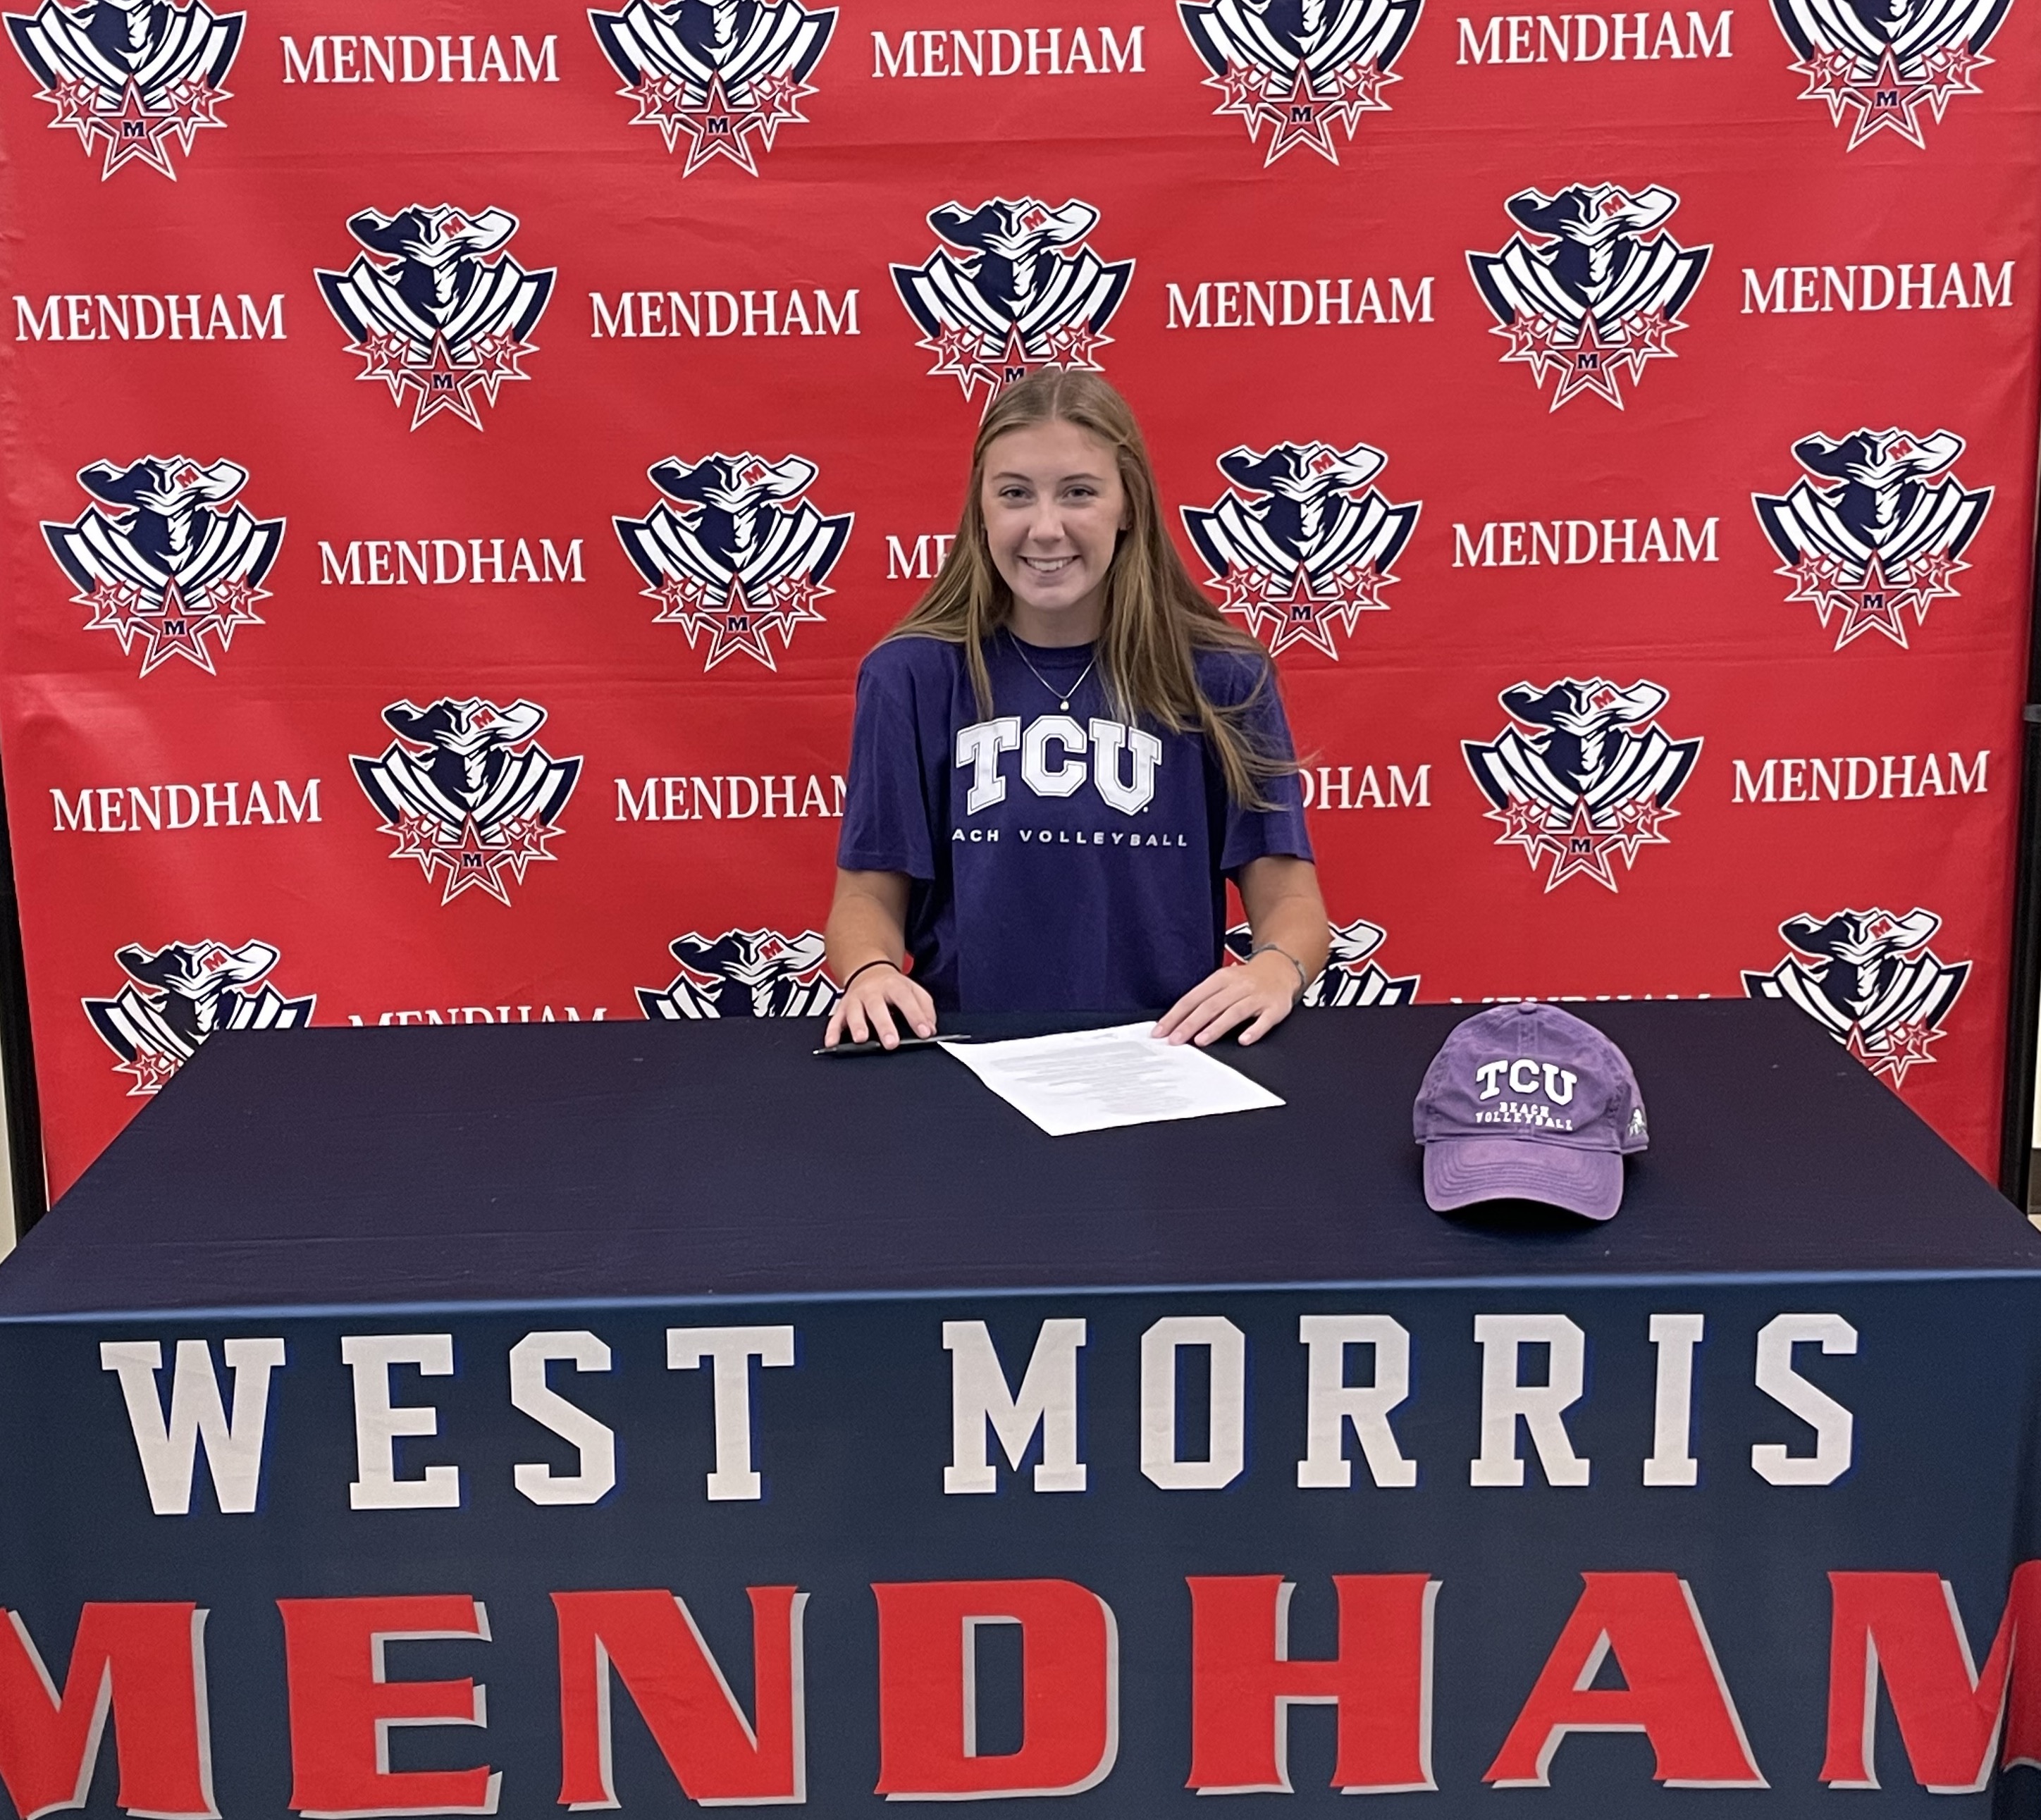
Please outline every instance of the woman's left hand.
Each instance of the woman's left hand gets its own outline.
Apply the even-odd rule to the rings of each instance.
[[[1257,1041],[1289,1015],[1299,995],[1298,967],[1282,954],[1270,950],[1238,965],[1223,965],[1187,992],[1156,1025],[1154,1036],[1173,1043],[1192,1042],[1207,1047],[1228,1032],[1242,1026],[1238,1039],[1244,1046]]]

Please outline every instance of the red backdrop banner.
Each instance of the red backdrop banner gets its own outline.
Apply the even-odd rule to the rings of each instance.
[[[925,584],[955,527],[969,438],[994,389],[1043,365],[1103,370],[1140,413],[1192,572],[1275,653],[1302,749],[1337,950],[1320,1001],[1763,994],[1794,1000],[1982,1166],[1995,1157],[2035,477],[2037,17],[2030,0],[1706,0],[1698,10],[1506,15],[1459,0],[626,0],[614,10],[497,3],[21,0],[0,56],[6,195],[4,760],[52,1187],[60,1191],[211,1031],[228,1027],[804,1013],[830,1000],[820,959],[857,661]]]

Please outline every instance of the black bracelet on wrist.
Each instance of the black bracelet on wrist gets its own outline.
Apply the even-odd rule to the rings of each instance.
[[[874,966],[884,965],[892,967],[897,971],[900,970],[897,963],[883,956],[867,961],[852,972],[843,981],[841,989],[846,992],[850,984],[860,974]]]

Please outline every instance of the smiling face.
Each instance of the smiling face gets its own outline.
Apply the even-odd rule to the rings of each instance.
[[[980,499],[990,558],[1013,596],[1011,623],[1015,634],[1028,642],[1051,647],[1084,644],[1097,638],[1101,625],[1104,584],[1121,531],[1127,527],[1128,505],[1112,447],[1093,435],[1068,422],[1052,421],[1016,428],[996,437],[985,451]]]

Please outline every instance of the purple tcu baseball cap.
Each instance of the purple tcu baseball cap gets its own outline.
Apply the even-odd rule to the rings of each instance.
[[[1623,1156],[1647,1148],[1646,1114],[1632,1071],[1617,1046],[1595,1027],[1554,1005],[1526,1001],[1501,1006],[1469,1018],[1455,1028],[1428,1068],[1414,1110],[1415,1137],[1425,1147],[1424,1178],[1428,1204],[1442,1212],[1492,1199],[1522,1197],[1548,1203],[1596,1220],[1607,1220],[1619,1210],[1623,1186]]]

